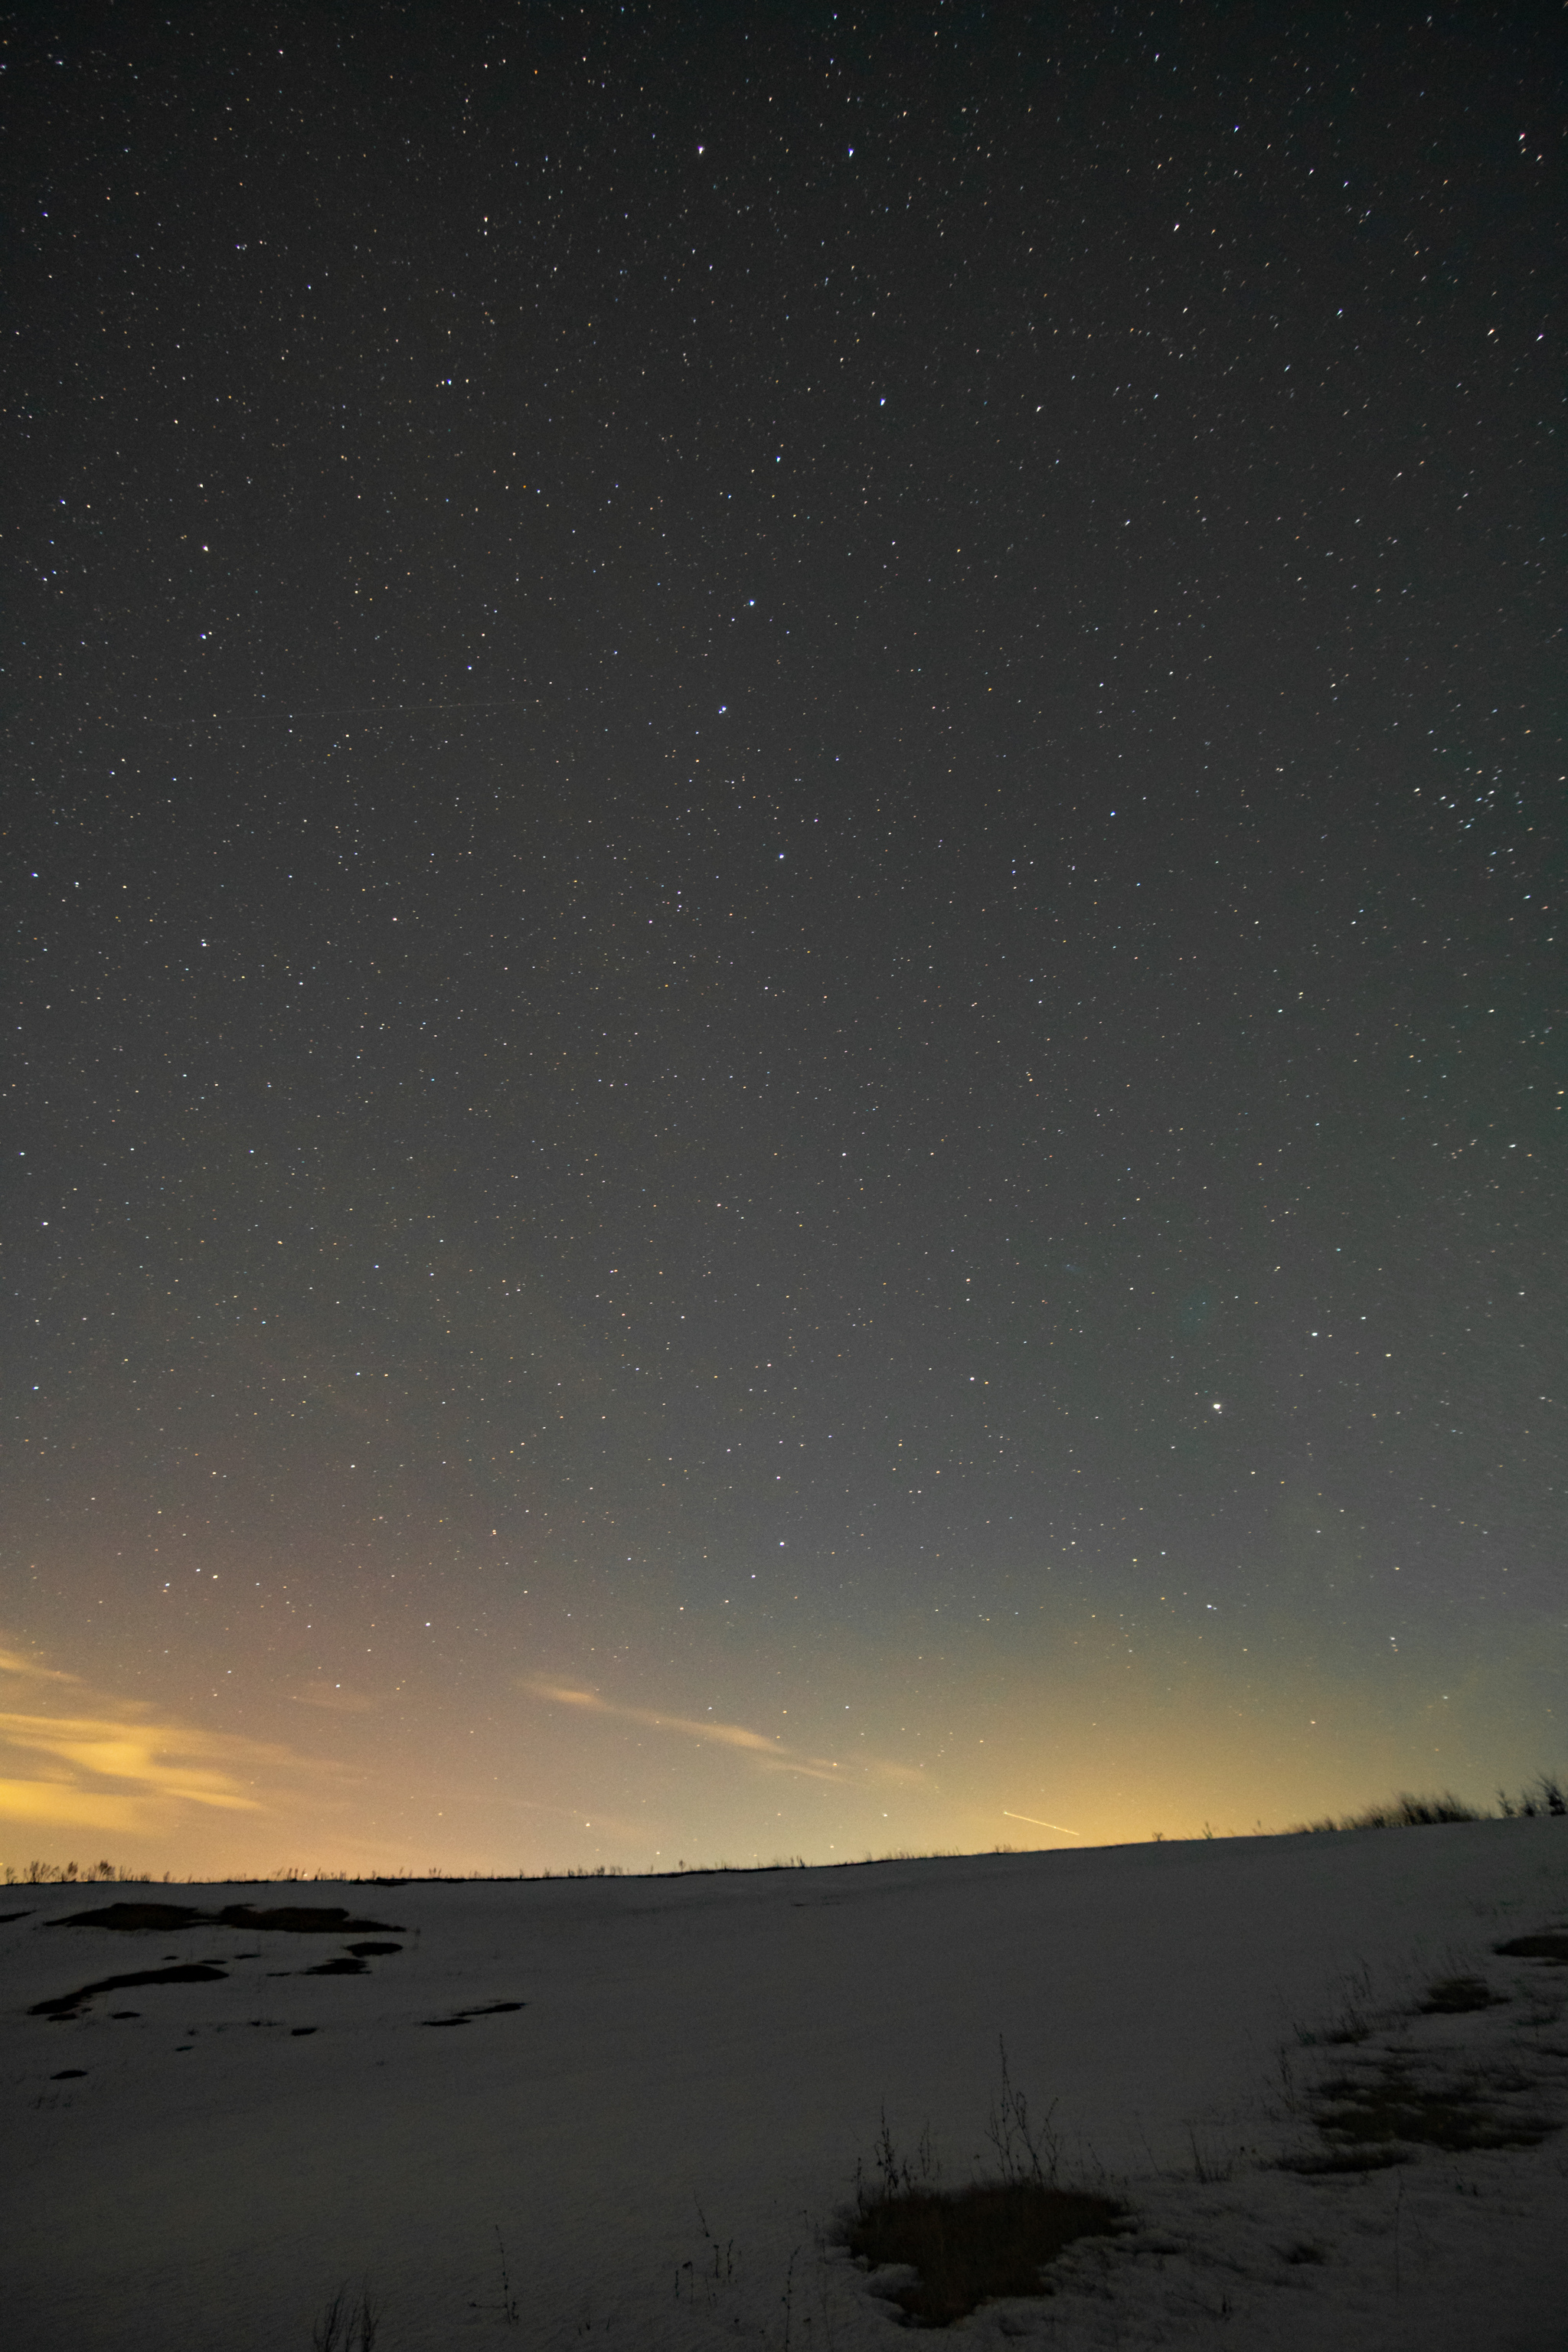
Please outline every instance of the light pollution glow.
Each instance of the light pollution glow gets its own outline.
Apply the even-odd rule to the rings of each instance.
[[[1073,1664],[1044,1685],[1038,1660],[988,1658],[959,1673],[914,1658],[890,1662],[858,1705],[856,1660],[774,1713],[772,1731],[732,1716],[643,1705],[568,1683],[499,1671],[488,1693],[442,1709],[399,1691],[297,1688],[270,1712],[300,1725],[296,1736],[256,1738],[201,1724],[194,1710],[130,1696],[9,1648],[0,1657],[0,1864],[110,1859],[130,1871],[217,1877],[279,1872],[510,1872],[610,1865],[634,1870],[802,1857],[821,1864],[897,1851],[929,1852],[1250,1832],[1352,1808],[1408,1781],[1411,1749],[1431,1756],[1424,1786],[1451,1785],[1484,1801],[1499,1707],[1529,1705],[1532,1662],[1476,1664],[1416,1721],[1348,1676],[1287,1672],[1244,1709],[1224,1674],[1150,1653],[1117,1658],[1115,1636],[1080,1624]],[[889,1707],[887,1690],[903,1685],[905,1704]]]

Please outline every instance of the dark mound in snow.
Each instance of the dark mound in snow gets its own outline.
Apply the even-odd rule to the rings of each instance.
[[[1559,1930],[1527,1935],[1497,1945],[1492,1949],[1500,1956],[1539,1958],[1560,1965],[1568,1965],[1568,1932]]]
[[[153,1984],[175,1983],[185,1984],[226,1981],[226,1970],[205,1963],[185,1963],[153,1969],[120,1974],[86,1985],[72,1992],[34,2004],[28,2013],[62,2021],[79,2014],[96,1995],[109,1990]]]
[[[396,1934],[405,1932],[395,1924],[349,1916],[346,1907],[287,1906],[258,1910],[246,1904],[231,1905],[216,1913],[205,1913],[192,1906],[166,1903],[119,1902],[50,1922],[52,1926],[79,1925],[131,1932],[219,1926],[251,1931],[326,1934],[368,1931]]]

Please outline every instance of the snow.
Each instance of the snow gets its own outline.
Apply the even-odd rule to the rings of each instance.
[[[1024,2340],[1062,2351],[1228,2344],[1290,2352],[1563,2352],[1568,2346],[1568,2132],[1528,2147],[1451,2154],[1426,2146],[1392,2168],[1316,2177],[1277,2168],[1279,2156],[1325,2149],[1307,2108],[1317,2082],[1373,2076],[1392,2052],[1416,2083],[1469,2082],[1490,2113],[1568,2120],[1568,1969],[1495,1955],[1497,1942],[1568,1922],[1568,1822],[1535,1821],[669,1878],[334,1885],[0,1889],[0,1995],[7,2175],[5,2306],[18,2352],[301,2352],[338,2286],[367,2284],[383,2315],[377,2352],[441,2352],[460,2343],[561,2347],[599,2338],[655,2352],[725,2344],[851,2352],[898,2342],[892,2308],[832,2236],[882,2122],[910,2158],[925,2129],[950,2185],[984,2170],[1004,2042],[1012,2081],[1056,2134],[1063,2173],[1123,2199],[1133,2219],[1119,2239],[1080,2241],[1054,2269],[1051,2296],[985,2305],[953,2332],[976,2345]],[[196,1906],[333,1905],[378,1927],[314,1935],[208,1924],[138,1933],[52,1923],[110,1902],[159,1898]],[[67,2020],[29,2012],[97,1979],[171,1964],[214,1963],[223,1978],[101,1993]],[[1415,2013],[1434,1980],[1475,1972],[1507,2000],[1457,2016]],[[353,1974],[305,1974],[356,1941],[400,1942]],[[1371,2029],[1359,2044],[1320,2038],[1354,2011]],[[521,2000],[442,2030],[427,2021]]]

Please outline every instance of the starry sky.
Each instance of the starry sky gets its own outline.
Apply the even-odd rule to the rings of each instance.
[[[1490,1791],[1564,1762],[1564,1115],[1562,28],[1534,9],[780,5],[22,11],[0,47],[12,289],[5,395],[7,1031],[0,1679],[0,1853],[169,1869],[648,1866],[1252,1832],[1415,1787]]]

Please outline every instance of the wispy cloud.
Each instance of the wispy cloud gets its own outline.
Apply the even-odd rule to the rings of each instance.
[[[857,1755],[844,1761],[810,1755],[744,1726],[705,1717],[691,1718],[609,1701],[590,1691],[532,1681],[522,1685],[532,1696],[584,1712],[640,1725],[666,1734],[741,1750],[752,1756],[762,1769],[787,1772],[800,1777],[849,1785],[868,1777],[884,1781],[927,1785],[926,1776],[917,1769],[878,1758]]]
[[[248,1745],[170,1725],[136,1724],[94,1717],[53,1717],[0,1711],[0,1745],[46,1757],[66,1769],[67,1783],[84,1795],[93,1782],[118,1783],[143,1798],[172,1799],[223,1810],[256,1811],[265,1810],[259,1800],[243,1791],[231,1768],[238,1759],[233,1750]],[[61,1785],[55,1777],[37,1784],[44,1793]]]
[[[262,1815],[275,1810],[270,1798],[303,1774],[317,1781],[333,1770],[279,1746],[180,1723],[88,1688],[79,1677],[0,1648],[0,1675],[17,1683],[46,1686],[26,1694],[34,1703],[26,1708],[0,1708],[0,1821],[129,1832],[167,1832],[201,1813]],[[58,1685],[69,1685],[74,1705],[53,1712],[47,1699]]]
[[[79,1678],[61,1670],[48,1667],[15,1651],[0,1647],[0,1672],[30,1680],[68,1684],[76,1684]]]
[[[98,1830],[130,1834],[155,1826],[147,1808],[138,1798],[117,1794],[100,1789],[81,1789],[69,1783],[0,1778],[0,1822],[65,1830]]]

